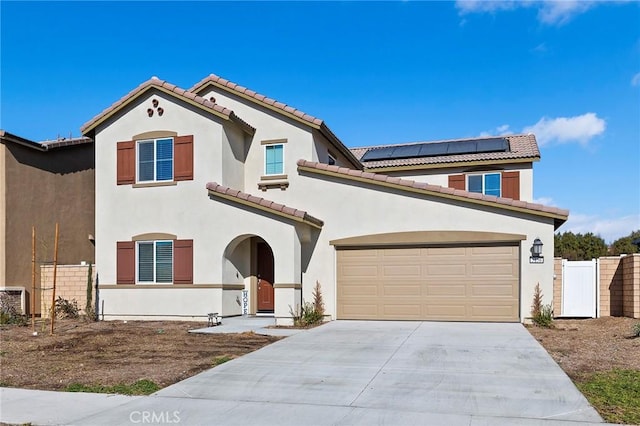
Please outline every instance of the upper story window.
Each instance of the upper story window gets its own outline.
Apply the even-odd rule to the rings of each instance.
[[[467,191],[500,197],[501,195],[501,173],[487,173],[485,174],[472,174],[467,176],[468,181],[467,184]]]
[[[173,241],[141,241],[137,243],[137,282],[142,283],[173,283]]]
[[[137,182],[148,182],[173,181],[173,164],[174,160],[173,143],[173,138],[163,138],[161,139],[144,140],[137,142],[137,159],[138,171]]]
[[[158,131],[160,132],[148,132],[133,138],[136,140],[117,142],[116,179],[118,185],[142,184],[140,186],[152,186],[172,184],[178,181],[194,180],[194,139],[193,135],[178,136],[173,132]]]
[[[272,144],[268,145],[265,145],[265,175],[280,175],[284,173],[284,144]]]

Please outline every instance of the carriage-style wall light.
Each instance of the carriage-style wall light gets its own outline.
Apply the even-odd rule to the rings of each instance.
[[[533,243],[531,250],[531,251],[530,263],[544,263],[544,258],[542,255],[542,249],[543,245],[542,241],[538,238],[536,238]]]

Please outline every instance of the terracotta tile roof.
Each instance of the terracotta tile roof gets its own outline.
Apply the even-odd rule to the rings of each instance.
[[[301,122],[306,123],[317,129],[357,168],[361,168],[361,163],[335,134],[329,128],[323,120],[313,116],[291,106],[273,99],[230,81],[214,74],[211,74],[202,80],[189,89],[192,92],[196,93],[204,88],[207,84],[211,84],[228,92],[233,93],[269,108]]]
[[[87,122],[81,128],[82,133],[86,134],[92,130],[99,124],[125,105],[139,94],[151,88],[157,88],[175,96],[199,105],[205,109],[210,111],[219,116],[234,122],[251,134],[255,132],[255,128],[237,116],[233,111],[218,104],[214,103],[199,96],[194,93],[178,87],[166,81],[158,79],[157,77],[154,77],[144,82],[103,111]]]
[[[211,74],[196,84],[189,90],[196,93],[208,83],[213,83],[218,86],[222,86],[232,91],[246,95],[262,103],[269,105],[300,118],[300,119],[319,126],[323,123],[323,120],[310,115],[288,105],[270,98],[218,76],[214,74]]]
[[[398,189],[461,200],[479,204],[490,205],[498,208],[521,211],[544,216],[553,217],[556,221],[556,227],[565,222],[569,214],[568,210],[528,202],[464,191],[400,178],[377,173],[367,172],[303,160],[299,160],[297,164],[299,168],[323,174],[338,176],[385,186],[392,186]]]
[[[209,191],[209,194],[218,196],[263,210],[293,219],[299,222],[304,222],[318,228],[322,227],[325,222],[310,215],[304,211],[282,205],[269,200],[226,187],[214,182],[210,182],[206,186]]]
[[[496,152],[469,154],[446,155],[414,158],[370,161],[362,162],[366,169],[374,169],[392,167],[406,167],[424,165],[437,165],[442,164],[444,168],[449,163],[459,163],[483,161],[530,159],[533,161],[539,160],[540,154],[536,140],[533,134],[514,135],[500,136],[505,138],[509,141],[510,149],[508,152]],[[380,148],[407,146],[425,143],[425,142],[414,142],[416,143],[386,145],[354,148],[350,150],[359,161],[366,152]],[[444,140],[426,142],[427,143],[453,142],[475,140],[480,140],[497,137],[492,135],[491,137]]]

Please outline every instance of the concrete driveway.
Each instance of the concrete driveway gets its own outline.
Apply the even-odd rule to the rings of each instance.
[[[336,321],[304,333],[300,333],[162,390],[150,397],[136,398],[90,415],[66,420],[76,424],[119,424],[248,425],[331,425],[354,424],[423,425],[570,424],[603,422],[599,416],[545,351],[520,324],[491,324],[412,322]]]

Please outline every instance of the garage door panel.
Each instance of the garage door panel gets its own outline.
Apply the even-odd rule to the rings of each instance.
[[[470,321],[519,321],[519,246],[456,246],[455,247],[391,248],[338,250],[338,319],[435,320]]]
[[[412,265],[384,265],[382,268],[382,276],[385,277],[409,278],[413,277],[420,278],[421,276],[421,268],[419,264],[414,264]]]
[[[440,285],[423,285],[425,295],[433,297],[440,297],[444,296],[455,297],[464,297],[466,293],[466,285],[458,283],[454,284]]]
[[[422,296],[422,288],[421,283],[417,282],[412,285],[405,284],[401,285],[386,285],[382,286],[383,290],[383,295],[391,297],[396,296]]]

